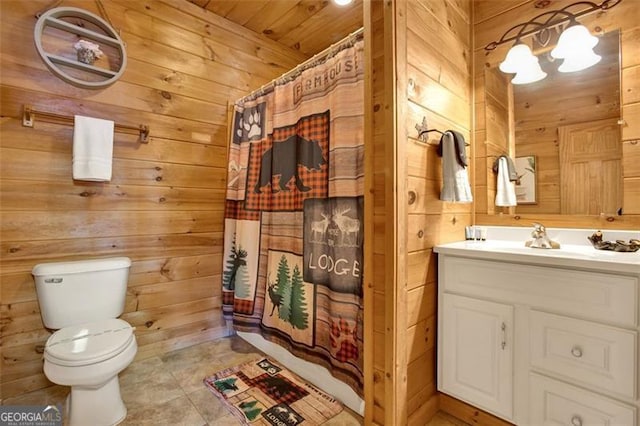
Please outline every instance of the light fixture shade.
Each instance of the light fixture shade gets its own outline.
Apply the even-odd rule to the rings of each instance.
[[[516,73],[524,68],[528,68],[533,61],[537,64],[538,60],[533,54],[528,45],[520,43],[512,47],[508,52],[503,62],[499,66],[500,70],[505,73]]]
[[[598,63],[602,58],[601,56],[594,53],[591,49],[588,49],[565,58],[563,62],[558,69],[558,71],[563,73],[579,71],[590,67]]]
[[[515,76],[511,81],[512,84],[526,84],[535,82],[543,79],[548,75],[541,68],[538,62],[538,59],[534,57],[536,62],[530,62],[527,66],[520,69]]]
[[[553,58],[560,59],[567,58],[575,55],[577,51],[592,50],[597,44],[599,40],[597,37],[593,36],[585,26],[581,25],[574,25],[565,29],[560,36],[557,45],[550,53]]]
[[[340,6],[344,6],[349,4],[352,3],[353,0],[333,0],[335,4],[339,5]]]

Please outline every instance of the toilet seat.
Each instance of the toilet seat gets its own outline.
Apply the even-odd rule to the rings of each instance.
[[[63,366],[83,366],[98,363],[115,356],[131,344],[134,339],[133,327],[124,320],[114,318],[67,327],[56,331],[46,342],[44,356],[47,361]]]

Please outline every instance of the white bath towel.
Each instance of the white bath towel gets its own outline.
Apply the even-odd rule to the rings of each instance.
[[[446,131],[443,135],[441,140],[442,154],[442,162],[443,184],[440,196],[441,201],[448,201],[465,203],[469,203],[473,201],[468,175],[466,168],[457,161],[457,157],[454,136],[450,131]]]
[[[510,181],[509,173],[508,160],[501,156],[498,163],[497,186],[495,202],[496,206],[508,207],[509,206],[516,206],[517,202],[516,203],[515,183]]]
[[[76,115],[74,119],[73,162],[73,179],[79,180],[96,181],[110,181],[112,176],[112,163],[114,122],[112,121]]]

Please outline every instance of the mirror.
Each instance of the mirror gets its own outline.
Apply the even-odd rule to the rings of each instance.
[[[485,70],[485,106],[487,163],[492,163],[499,155],[508,154],[515,161],[519,179],[516,183],[517,207],[494,207],[495,189],[488,183],[497,181],[491,169],[491,164],[487,164],[488,213],[600,215],[618,215],[623,213],[622,146],[618,120],[621,116],[620,105],[620,35],[618,30],[599,37],[600,41],[593,50],[603,58],[599,63],[587,69],[571,73],[561,73],[556,71],[561,61],[552,61],[547,53],[538,53],[541,67],[548,75],[545,79],[531,84],[513,85],[509,83],[512,75],[502,73],[496,67]]]

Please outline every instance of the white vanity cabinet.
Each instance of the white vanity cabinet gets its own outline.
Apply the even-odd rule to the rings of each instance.
[[[513,307],[506,304],[492,302],[451,294],[444,294],[442,301],[442,313],[441,343],[443,351],[448,356],[442,367],[442,387],[465,400],[472,400],[485,407],[508,418],[512,417],[513,361],[512,339],[513,319]]]
[[[580,426],[587,425],[640,426],[640,402],[638,391],[640,376],[639,318],[640,314],[640,253],[607,253],[609,261],[595,261],[591,258],[581,259],[578,255],[566,258],[558,251],[546,253],[541,250],[511,252],[503,247],[493,251],[491,244],[460,242],[436,247],[439,265],[438,316],[438,390],[518,425],[546,426],[557,425]]]

